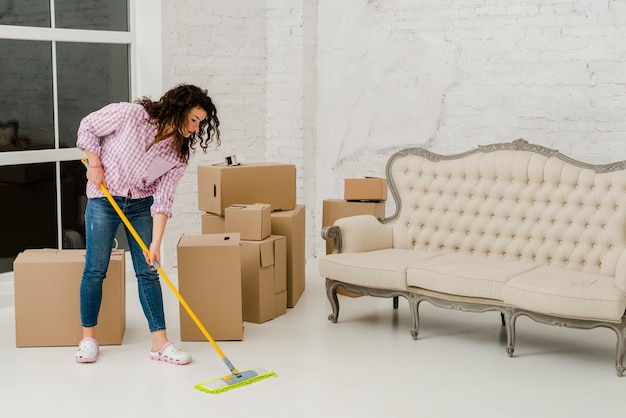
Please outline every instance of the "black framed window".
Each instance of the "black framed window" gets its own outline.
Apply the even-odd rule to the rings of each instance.
[[[31,248],[84,248],[85,170],[76,155],[76,134],[80,120],[87,114],[109,103],[130,100],[131,84],[131,45],[133,40],[129,32],[129,0],[0,0],[0,53],[4,58],[0,63],[0,192],[6,204],[0,206],[0,228],[3,238],[0,244],[0,273],[12,271],[12,261],[21,251]]]

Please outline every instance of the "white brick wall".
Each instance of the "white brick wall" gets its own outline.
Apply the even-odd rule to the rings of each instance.
[[[194,164],[200,161],[218,161],[226,155],[244,153],[249,161],[270,160],[295,163],[298,170],[298,201],[307,205],[308,254],[323,253],[323,244],[319,235],[322,199],[342,197],[344,177],[384,174],[384,163],[395,150],[408,146],[424,146],[441,153],[464,151],[477,145],[520,138],[558,149],[575,158],[595,163],[626,159],[626,42],[626,2],[603,0],[519,0],[320,0],[316,1],[260,0],[163,0],[163,88],[185,80],[208,88],[219,107],[224,142],[220,149],[194,158],[176,197],[175,216],[168,226],[167,253],[175,253],[175,242],[181,233],[199,233]]]

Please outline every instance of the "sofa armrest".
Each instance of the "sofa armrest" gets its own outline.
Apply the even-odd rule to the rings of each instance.
[[[333,226],[324,227],[322,231],[322,236],[325,240],[334,239],[334,253],[339,252],[361,252],[377,250],[392,247],[392,223],[384,224],[372,215],[358,215],[343,218],[336,220]]]

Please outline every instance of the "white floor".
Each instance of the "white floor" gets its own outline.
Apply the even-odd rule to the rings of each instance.
[[[614,370],[615,336],[609,329],[573,330],[537,324],[526,318],[518,319],[516,355],[512,359],[505,354],[503,332],[498,314],[457,312],[422,304],[420,338],[414,342],[409,334],[410,320],[407,301],[400,299],[400,310],[393,312],[391,300],[365,297],[355,298],[340,297],[341,310],[338,324],[326,320],[330,312],[322,279],[318,277],[315,259],[307,263],[307,288],[299,303],[285,315],[263,324],[245,323],[244,342],[217,342],[229,359],[241,370],[262,367],[276,372],[278,376],[214,396],[195,390],[194,384],[226,375],[230,372],[208,342],[183,343],[182,347],[193,354],[194,360],[189,366],[176,366],[147,360],[148,335],[133,285],[128,286],[127,328],[123,345],[103,347],[98,362],[90,365],[77,365],[73,359],[74,348],[15,348],[14,309],[0,309],[0,417],[62,416],[67,417],[229,417],[450,417],[454,416],[509,417],[623,417],[626,396],[626,377],[618,378]],[[170,337],[179,343],[177,299],[165,288]]]

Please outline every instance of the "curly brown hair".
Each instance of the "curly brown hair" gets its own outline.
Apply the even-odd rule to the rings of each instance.
[[[155,143],[172,135],[174,135],[173,146],[181,160],[186,164],[189,159],[191,151],[195,151],[195,146],[198,142],[204,153],[210,144],[215,140],[218,147],[221,143],[219,127],[219,121],[216,108],[206,90],[190,84],[180,84],[168,91],[156,102],[145,96],[135,102],[142,105],[148,113],[152,122],[156,125],[157,131]],[[207,117],[201,121],[197,132],[187,138],[181,133],[181,129],[184,125],[188,112],[194,107],[200,107],[206,111]]]

